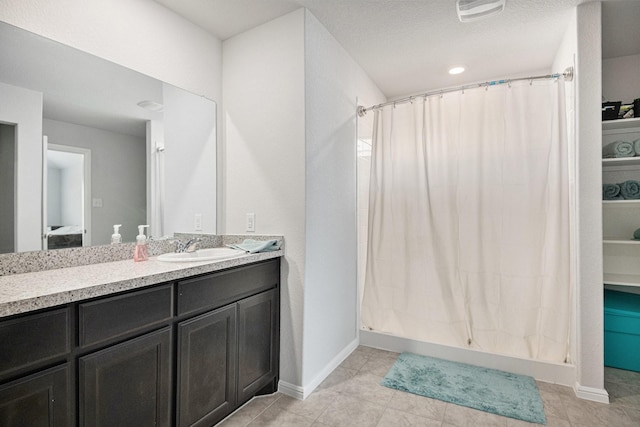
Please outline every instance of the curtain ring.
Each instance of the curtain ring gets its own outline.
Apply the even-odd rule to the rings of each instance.
[[[510,88],[512,87],[511,84],[511,80],[508,80],[507,84],[509,89]]]
[[[444,92],[440,91],[440,99],[444,98],[443,97],[443,93]]]
[[[415,97],[411,96],[409,97],[409,101],[412,105],[413,104],[414,98]]]
[[[534,79],[530,79],[529,82],[530,86],[532,86],[533,80]]]

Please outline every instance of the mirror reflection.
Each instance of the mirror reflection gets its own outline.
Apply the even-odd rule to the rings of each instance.
[[[4,23],[0,23],[0,142],[0,253],[94,245],[109,244],[114,224],[121,224],[122,242],[134,242],[138,224],[150,224],[150,236],[159,237],[178,232],[196,232],[215,233],[215,106],[214,102],[115,64]]]

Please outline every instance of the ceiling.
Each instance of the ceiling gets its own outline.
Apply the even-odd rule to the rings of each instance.
[[[545,70],[550,66],[555,51],[564,33],[571,9],[582,0],[507,0],[506,10],[499,15],[477,22],[463,24],[457,19],[454,0],[230,0],[155,0],[223,40],[304,6],[320,21],[367,73],[388,98],[475,81],[516,75],[527,72]],[[465,65],[467,72],[456,77],[448,75],[447,70],[455,65]]]
[[[463,24],[457,19],[454,0],[188,0],[155,0],[223,40],[304,6],[320,21],[367,73],[388,98],[486,80],[527,75],[533,72],[563,71],[550,69],[556,51],[566,30],[572,9],[577,5],[592,0],[507,0],[506,7],[501,14],[475,22]],[[639,18],[630,17],[630,12],[640,13],[640,0],[611,1],[607,3],[627,4],[626,8],[609,14],[629,20],[628,31],[618,31],[611,39],[613,44],[640,46]],[[453,65],[464,65],[468,71],[458,76],[450,76],[447,72]]]

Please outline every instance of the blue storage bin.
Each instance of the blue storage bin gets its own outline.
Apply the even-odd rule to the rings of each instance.
[[[606,366],[640,372],[640,295],[609,290],[605,290],[604,301],[604,358]]]

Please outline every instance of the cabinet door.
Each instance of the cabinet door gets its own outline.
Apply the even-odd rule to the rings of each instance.
[[[70,410],[69,398],[72,394],[69,388],[68,373],[67,365],[62,365],[0,386],[0,426],[7,427],[22,427],[26,426],[41,427],[65,427],[72,424]]]
[[[79,367],[80,425],[90,427],[123,427],[170,426],[171,370],[171,329],[167,327],[162,329],[79,358]]]
[[[238,340],[239,354],[238,377],[238,404],[242,404],[258,391],[273,381],[277,376],[278,362],[277,358],[279,341],[279,310],[277,288],[243,300],[238,303]]]
[[[178,382],[179,386],[177,403],[178,423],[179,427],[192,426],[212,426],[231,412],[235,407],[235,384],[237,349],[236,332],[236,305],[233,304],[183,322],[178,324]]]

